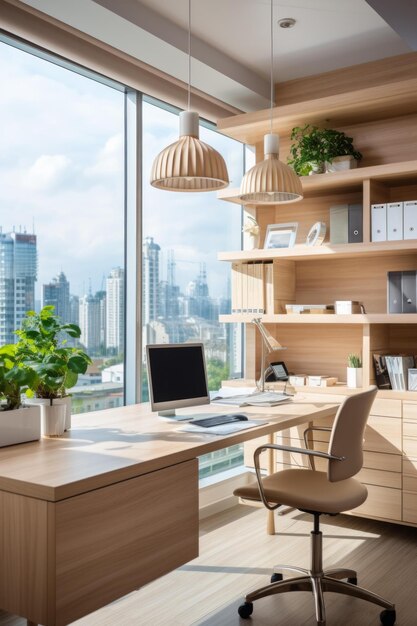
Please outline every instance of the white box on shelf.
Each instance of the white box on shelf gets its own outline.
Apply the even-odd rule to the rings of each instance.
[[[308,376],[308,386],[317,387],[323,387],[332,386],[336,384],[338,380],[336,377],[324,376],[319,376],[315,375],[317,376]]]
[[[371,207],[371,221],[372,241],[386,241],[387,237],[387,204],[373,204]]]
[[[402,240],[404,235],[403,226],[403,202],[395,202],[387,204],[387,239],[391,241],[392,240]]]
[[[408,391],[417,391],[417,369],[413,368],[409,368],[411,369],[408,369]]]
[[[359,314],[363,312],[361,303],[357,301],[335,301],[335,314],[343,314],[347,315],[354,314]]]
[[[305,386],[306,382],[306,375],[290,375],[289,378],[289,383],[295,387],[300,386]]]
[[[417,239],[417,200],[412,201],[404,201],[404,239]]]

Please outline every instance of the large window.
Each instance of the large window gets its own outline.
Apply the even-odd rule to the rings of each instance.
[[[0,40],[0,117],[3,126],[0,147],[0,345],[15,341],[15,332],[27,311],[51,304],[62,320],[75,323],[81,327],[80,343],[94,362],[72,391],[73,413],[118,407],[126,400],[134,402],[136,385],[146,401],[148,392],[144,350],[147,343],[204,341],[210,390],[217,391],[223,379],[242,376],[242,330],[239,325],[219,324],[218,317],[231,310],[230,275],[228,264],[217,262],[218,250],[241,248],[241,207],[217,201],[216,193],[170,193],[154,189],[149,183],[152,160],[161,149],[178,138],[178,111],[73,65],[26,46],[16,47]],[[232,186],[238,186],[244,171],[245,151],[242,144],[216,132],[212,124],[200,123],[200,138],[214,146],[226,159]],[[202,477],[242,463],[242,449],[237,446],[201,460]],[[137,287],[140,283],[143,318],[142,352],[137,355],[136,326]],[[139,200],[136,155],[142,153],[142,204]],[[143,241],[136,239],[142,221]],[[125,351],[125,332],[130,336]]]
[[[153,188],[149,183],[152,162],[159,151],[178,138],[178,113],[153,101],[145,100],[142,108],[143,133],[143,347],[148,343],[180,343],[190,341],[204,341],[210,391],[218,390],[223,379],[242,376],[241,325],[219,324],[219,314],[231,312],[230,267],[216,260],[219,250],[239,249],[241,245],[241,207],[217,200],[216,193],[171,193]],[[200,124],[200,138],[215,147],[226,159],[232,186],[238,186],[244,171],[244,149],[241,143],[221,135],[208,126]],[[200,476],[216,473],[242,463],[242,453],[239,445],[226,451],[203,459],[200,468]],[[143,397],[147,395],[146,367],[143,363]]]
[[[0,345],[15,341],[13,331],[19,327],[27,309],[39,310],[43,305],[53,304],[57,314],[65,321],[77,323],[82,328],[81,343],[93,360],[93,364],[72,391],[73,412],[83,412],[123,404],[124,307],[124,97],[123,92],[0,41],[0,116],[1,121],[0,166]]]

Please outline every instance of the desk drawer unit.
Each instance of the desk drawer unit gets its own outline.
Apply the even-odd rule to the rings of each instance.
[[[403,455],[403,521],[417,525],[417,402],[408,401],[404,401],[403,406]]]
[[[198,460],[191,460],[179,464],[117,483],[57,502],[47,502],[0,491],[0,508],[2,512],[0,534],[1,551],[0,568],[0,607],[46,626],[64,626],[134,590],[198,556]],[[27,516],[22,516],[22,527],[13,529],[16,509],[27,509]],[[10,559],[20,553],[21,559]]]

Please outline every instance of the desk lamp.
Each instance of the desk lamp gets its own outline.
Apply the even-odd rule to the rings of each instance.
[[[262,341],[261,370],[261,375],[260,379],[257,383],[257,387],[262,394],[265,390],[265,361],[266,355],[279,350],[283,350],[287,349],[284,347],[271,335],[262,322],[260,318],[254,318],[251,323],[255,325],[261,335]]]

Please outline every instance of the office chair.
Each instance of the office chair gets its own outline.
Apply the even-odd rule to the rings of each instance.
[[[248,594],[238,610],[240,617],[247,618],[252,614],[254,601],[267,596],[294,591],[313,591],[317,624],[323,626],[326,622],[323,592],[328,591],[356,597],[384,607],[380,615],[381,623],[386,626],[392,626],[396,619],[395,605],[375,594],[357,586],[357,572],[347,569],[333,569],[323,572],[322,557],[322,534],[320,530],[320,515],[325,514],[335,515],[361,505],[367,498],[367,488],[353,477],[361,469],[363,462],[362,442],[366,424],[377,390],[376,386],[347,398],[339,408],[332,428],[317,428],[331,431],[328,453],[273,444],[265,444],[255,450],[254,457],[257,482],[237,489],[233,493],[243,499],[261,501],[270,510],[286,505],[314,515],[314,528],[311,534],[311,570],[290,566],[276,566],[270,584]],[[292,469],[284,470],[262,478],[259,457],[265,449],[276,449],[308,455],[311,469]],[[328,459],[327,472],[315,471],[314,456]],[[282,571],[298,572],[298,577],[283,579]],[[307,433],[317,429],[313,427],[306,430],[304,437],[307,445]]]

